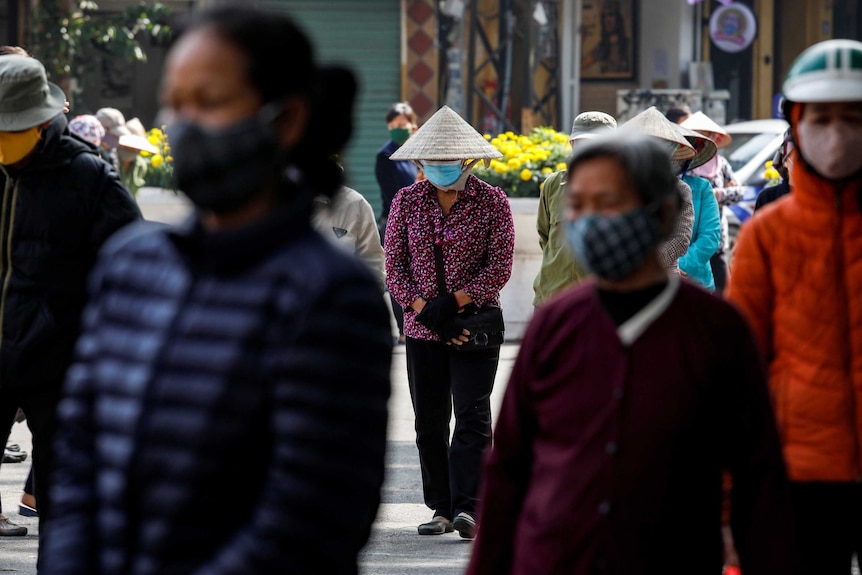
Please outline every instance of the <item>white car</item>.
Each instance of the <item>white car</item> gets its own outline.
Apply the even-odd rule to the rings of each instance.
[[[788,123],[782,119],[765,119],[733,123],[723,127],[732,137],[732,143],[718,151],[729,161],[739,185],[745,188],[743,200],[737,204],[729,207],[728,219],[730,242],[732,250],[739,227],[752,215],[757,196],[767,183],[763,175],[766,161],[771,160],[783,142]]]

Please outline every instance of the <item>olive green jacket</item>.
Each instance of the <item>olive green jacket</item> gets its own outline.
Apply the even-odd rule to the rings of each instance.
[[[542,265],[533,285],[534,293],[533,305],[537,306],[554,294],[586,277],[587,273],[575,260],[567,242],[562,217],[562,206],[567,176],[567,170],[562,170],[549,175],[541,189],[537,217],[537,228],[540,246],[543,253]]]

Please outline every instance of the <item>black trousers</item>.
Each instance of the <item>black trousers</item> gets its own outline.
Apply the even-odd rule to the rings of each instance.
[[[34,493],[39,513],[40,534],[45,519],[48,515],[50,506],[49,493],[50,481],[49,477],[53,464],[53,441],[58,426],[57,409],[60,397],[60,384],[48,388],[34,393],[23,390],[9,390],[0,388],[0,428],[8,435],[19,407],[25,412],[27,424],[32,434],[33,445],[32,454]]]
[[[830,483],[820,482],[792,482],[791,489],[796,519],[798,538],[798,546],[804,573],[815,573],[819,575],[848,575],[851,571],[851,559],[854,553],[862,559],[862,484],[853,482]]]
[[[727,283],[727,276],[728,272],[726,263],[723,256],[723,250],[721,250],[710,257],[710,263],[714,278],[716,295],[722,295]]]
[[[456,351],[442,343],[415,339],[407,337],[406,346],[408,378],[415,417],[416,441],[419,453],[425,504],[438,515],[451,519],[460,512],[476,513],[479,485],[484,452],[491,442],[491,414],[490,399],[499,360],[499,348],[465,352]],[[450,444],[450,422],[454,406],[455,425]]]

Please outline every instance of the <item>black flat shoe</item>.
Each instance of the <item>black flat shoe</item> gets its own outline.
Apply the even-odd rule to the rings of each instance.
[[[474,518],[469,514],[465,512],[460,512],[452,523],[453,528],[458,531],[459,535],[463,538],[472,540],[475,536],[477,524]]]
[[[419,535],[440,535],[453,532],[454,528],[452,522],[447,518],[440,516],[434,516],[431,521],[418,526],[418,531]]]
[[[27,459],[27,452],[21,451],[13,451],[6,448],[3,453],[2,463],[18,463],[22,462]]]

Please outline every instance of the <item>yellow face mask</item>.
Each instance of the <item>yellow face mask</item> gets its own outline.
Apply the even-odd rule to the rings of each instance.
[[[7,165],[12,165],[18,163],[29,155],[35,148],[40,141],[42,129],[40,125],[26,130],[18,132],[0,132],[0,164]]]

